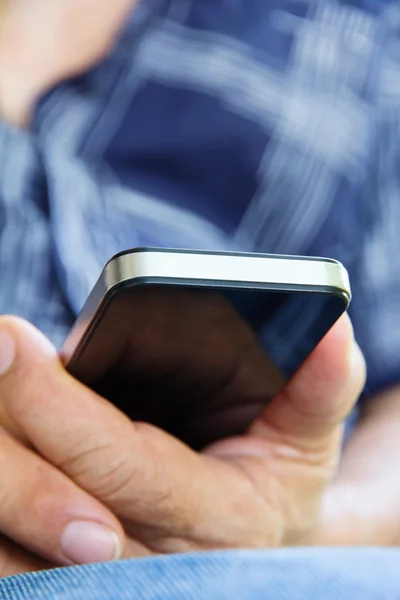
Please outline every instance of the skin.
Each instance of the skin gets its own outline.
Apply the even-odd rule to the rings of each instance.
[[[69,564],[61,546],[62,533],[69,522],[82,520],[101,523],[117,533],[124,557],[207,549],[248,547],[259,548],[299,543],[318,528],[319,510],[324,490],[336,474],[344,420],[355,403],[364,383],[364,363],[347,316],[339,321],[288,385],[267,407],[245,435],[221,441],[199,453],[192,450],[177,439],[153,426],[133,421],[66,373],[54,348],[39,332],[23,321],[3,316],[0,320],[0,364],[4,364],[5,349],[13,346],[13,356],[5,373],[0,377],[1,419],[4,428],[0,436],[0,469],[4,474],[0,497],[0,532],[30,552],[23,552],[14,546],[0,544],[0,571],[4,575],[37,568],[37,562],[31,555],[43,557],[52,564]]]
[[[0,112],[10,121],[18,125],[28,125],[34,103],[40,95],[63,79],[77,75],[103,58],[107,54],[127,15],[139,0],[115,0],[111,3],[106,0],[54,0],[0,0]]]
[[[0,497],[0,575],[7,575],[52,565],[69,564],[60,546],[61,535],[67,524],[78,519],[101,523],[114,531],[120,540],[121,554],[126,557],[209,548],[280,546],[286,544],[398,544],[400,540],[400,477],[392,468],[400,454],[397,431],[400,419],[400,390],[389,391],[368,407],[339,463],[343,422],[357,400],[364,383],[365,367],[346,317],[337,324],[291,382],[242,437],[223,441],[199,454],[155,427],[135,422],[67,375],[52,345],[38,332],[21,320],[5,317],[0,319],[0,334],[7,331],[15,343],[13,358],[6,372],[0,378],[0,450],[0,471],[4,474]],[[0,10],[0,115],[15,126],[28,126],[36,98],[63,79],[80,73],[106,56],[128,12],[135,6],[133,0],[71,0],[62,3],[54,0],[3,0]],[[0,354],[7,345],[0,341]]]
[[[309,536],[305,538],[305,543],[321,545],[376,546],[400,546],[400,474],[397,466],[400,458],[400,447],[398,435],[400,424],[400,388],[395,387],[373,398],[363,411],[359,423],[350,440],[341,459],[339,472],[333,483],[326,489],[321,510],[320,526]]]

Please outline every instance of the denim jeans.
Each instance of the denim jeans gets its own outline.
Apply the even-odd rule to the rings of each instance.
[[[238,551],[180,555],[68,568],[14,577],[0,580],[0,600],[198,600],[259,600],[263,599],[282,600],[400,600],[400,549],[315,549],[290,549],[267,551]]]

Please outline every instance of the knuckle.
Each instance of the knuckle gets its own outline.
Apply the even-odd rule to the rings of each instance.
[[[133,483],[136,478],[135,461],[124,452],[116,453],[114,444],[93,445],[88,448],[86,443],[86,448],[78,451],[74,448],[69,456],[58,465],[61,470],[96,497],[107,503],[111,503],[117,500],[121,502],[132,493]]]
[[[111,465],[107,465],[107,468],[97,475],[96,479],[92,481],[91,492],[98,498],[108,504],[113,504],[117,503],[122,506],[126,501],[131,499],[133,487],[135,480],[135,473],[125,460],[122,459],[115,462]]]

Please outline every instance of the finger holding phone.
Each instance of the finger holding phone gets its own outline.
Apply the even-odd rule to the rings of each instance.
[[[209,548],[266,547],[300,543],[317,525],[321,496],[336,472],[344,420],[356,401],[364,382],[364,365],[347,317],[342,317],[280,394],[263,409],[247,432],[217,442],[199,452],[153,424],[135,421],[67,373],[56,352],[36,330],[19,320],[2,317],[0,327],[3,336],[0,387],[3,427],[7,430],[1,437],[3,465],[15,475],[7,478],[0,500],[0,529],[7,540],[0,548],[0,561],[6,574],[39,567],[35,555],[55,565]],[[204,308],[203,324],[219,322],[224,332],[225,304],[214,302]],[[230,348],[238,347],[236,340],[251,337],[239,324],[231,329],[235,333]],[[199,303],[190,296],[191,307],[198,313]],[[180,319],[187,301],[183,300],[178,310]],[[177,316],[169,307],[167,312],[176,322]],[[161,322],[165,328],[165,314]]]

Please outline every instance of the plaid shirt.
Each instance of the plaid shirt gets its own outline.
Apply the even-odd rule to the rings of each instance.
[[[67,82],[42,99],[35,114],[34,125],[29,134],[0,125],[0,312],[20,314],[42,329],[59,345],[109,256],[132,246],[171,246],[319,255],[340,259],[350,271],[354,297],[351,312],[358,340],[366,356],[369,370],[368,391],[372,393],[400,380],[400,17],[400,4],[378,0],[142,0],[108,59],[81,78]]]

